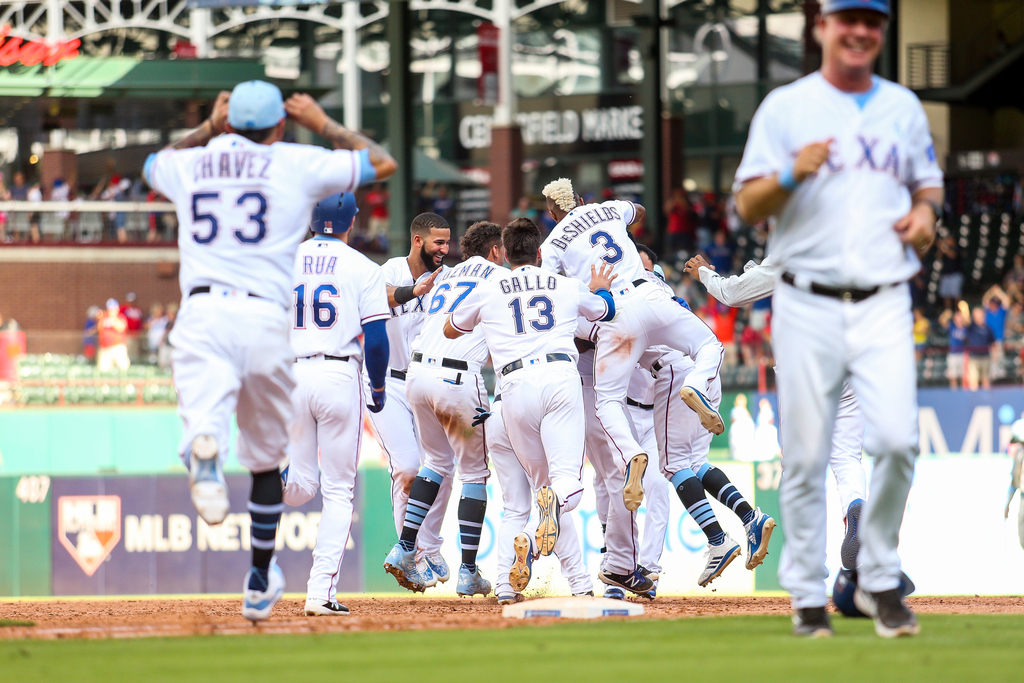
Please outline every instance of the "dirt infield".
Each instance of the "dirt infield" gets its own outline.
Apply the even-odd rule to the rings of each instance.
[[[533,619],[526,621],[504,618],[494,598],[473,599],[380,597],[344,599],[352,614],[348,617],[306,617],[302,614],[303,600],[286,598],[277,606],[271,619],[255,627],[239,616],[239,599],[168,599],[14,602],[0,602],[0,620],[32,621],[36,626],[0,626],[0,639],[124,638],[202,634],[303,633],[429,629],[499,629],[531,624],[552,623],[555,619]],[[656,619],[734,615],[790,614],[788,598],[778,597],[660,597],[653,602],[641,601],[646,609],[645,619]],[[1024,613],[1024,597],[1014,596],[979,597],[923,597],[910,599],[911,606],[920,613],[971,614]]]

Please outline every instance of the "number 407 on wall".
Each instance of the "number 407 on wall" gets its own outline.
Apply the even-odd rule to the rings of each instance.
[[[50,486],[50,477],[45,475],[38,476],[22,476],[17,483],[15,490],[15,495],[23,504],[45,502]]]

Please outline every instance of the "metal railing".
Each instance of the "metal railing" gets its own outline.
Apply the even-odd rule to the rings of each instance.
[[[917,90],[946,87],[950,85],[950,48],[948,43],[944,42],[912,44],[907,46],[907,87],[913,90]]]
[[[119,201],[0,201],[0,243],[40,241],[44,242],[85,243],[108,242],[175,242],[177,233],[177,224],[174,204],[166,202]]]

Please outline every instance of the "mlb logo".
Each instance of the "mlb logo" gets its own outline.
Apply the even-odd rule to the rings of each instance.
[[[57,532],[60,542],[87,575],[92,576],[118,543],[121,537],[121,500],[119,496],[62,496],[57,500],[58,514],[58,523]]]
[[[323,232],[327,234],[333,234],[333,221],[324,221],[324,225]]]

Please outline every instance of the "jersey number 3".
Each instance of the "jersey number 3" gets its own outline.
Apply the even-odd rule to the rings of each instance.
[[[529,321],[530,326],[537,331],[545,331],[551,329],[554,325],[554,319],[552,315],[552,302],[547,296],[537,295],[528,300],[527,307],[538,310],[538,319]],[[518,297],[511,300],[508,305],[513,310],[513,319],[517,334],[526,334],[521,299]]]
[[[247,191],[238,196],[234,204],[248,211],[247,217],[248,223],[255,227],[247,232],[241,228],[237,228],[232,231],[235,238],[241,244],[257,244],[265,238],[267,230],[265,218],[268,207],[267,198],[259,191]],[[202,223],[207,223],[208,232],[202,236],[199,229],[192,231],[192,239],[199,244],[209,244],[217,237],[220,222],[216,214],[200,206],[201,202],[221,204],[221,192],[196,192],[191,197],[192,224],[197,227]]]
[[[622,250],[608,233],[604,231],[597,231],[591,235],[590,240],[591,244],[595,246],[600,242],[605,249],[605,254],[601,257],[607,264],[614,264],[618,262],[622,259],[623,254]]]

